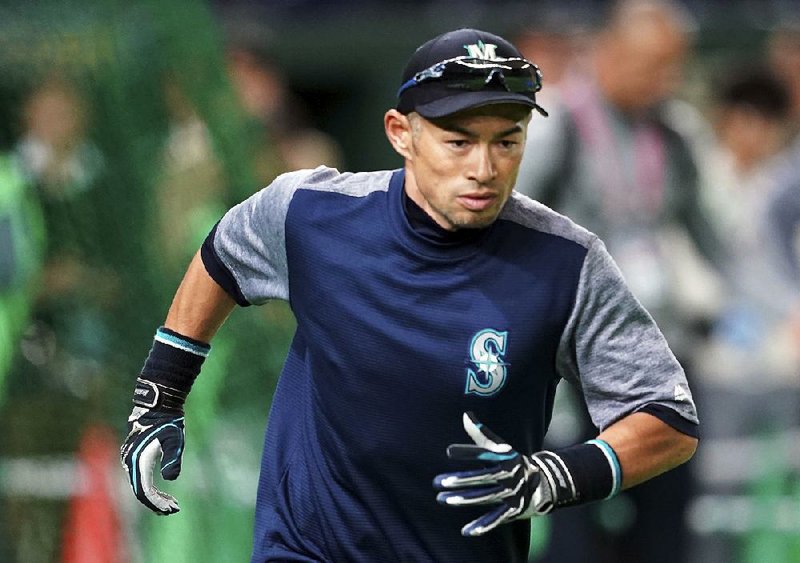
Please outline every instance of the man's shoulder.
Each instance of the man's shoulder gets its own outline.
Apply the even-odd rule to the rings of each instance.
[[[334,192],[354,196],[363,196],[376,191],[387,191],[393,171],[388,170],[365,172],[341,172],[336,169],[325,166],[320,166],[314,169],[307,169],[290,172],[281,175],[272,182],[269,189],[279,189],[292,191],[301,190],[309,190],[325,192]]]
[[[499,219],[510,221],[528,229],[568,240],[588,249],[597,238],[595,234],[545,205],[515,190],[512,194]]]

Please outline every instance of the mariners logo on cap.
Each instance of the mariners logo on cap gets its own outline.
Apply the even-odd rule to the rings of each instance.
[[[479,40],[477,44],[464,45],[464,47],[467,51],[469,57],[490,60],[495,60],[499,58],[496,53],[497,44],[485,43]]]

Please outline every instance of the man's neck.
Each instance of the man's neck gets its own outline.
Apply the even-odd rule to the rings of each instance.
[[[432,241],[440,243],[451,244],[459,243],[473,240],[478,237],[482,233],[484,229],[465,229],[447,230],[440,225],[419,205],[412,199],[404,189],[403,194],[403,208],[407,218],[414,231],[426,238]]]

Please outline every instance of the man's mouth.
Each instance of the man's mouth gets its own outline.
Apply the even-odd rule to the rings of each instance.
[[[488,193],[484,194],[468,194],[459,196],[458,199],[459,203],[468,210],[477,212],[486,210],[494,204],[497,198],[497,195],[493,193]]]

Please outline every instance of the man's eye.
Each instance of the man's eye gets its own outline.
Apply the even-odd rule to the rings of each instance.
[[[516,141],[508,140],[501,140],[499,144],[504,148],[506,149],[510,149],[515,147],[518,143]]]
[[[454,139],[452,140],[448,140],[447,143],[451,146],[455,148],[463,148],[467,146],[468,145],[468,141],[464,139]]]

